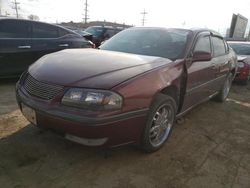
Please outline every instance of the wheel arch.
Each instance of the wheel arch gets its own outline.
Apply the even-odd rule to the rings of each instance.
[[[180,96],[179,92],[180,94],[178,87],[174,85],[170,85],[164,88],[159,92],[162,94],[167,95],[171,97],[175,100],[177,108],[178,111],[179,101],[180,97],[178,96]]]
[[[232,68],[234,69],[231,69],[230,74],[231,72],[234,78],[236,74],[236,68]]]

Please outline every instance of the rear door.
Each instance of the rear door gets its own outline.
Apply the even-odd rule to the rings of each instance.
[[[5,20],[0,20],[0,77],[6,77],[15,76],[21,74],[32,62],[32,56],[31,31],[31,27],[30,22],[22,20],[17,20],[7,19]]]
[[[213,65],[214,77],[215,79],[213,83],[213,86],[217,91],[220,90],[223,85],[223,84],[230,69],[230,63],[229,65],[230,60],[229,53],[229,49],[226,43],[221,37],[213,36],[212,37],[213,55]]]
[[[59,34],[58,27],[48,24],[36,22],[35,21],[32,25],[32,38],[33,54],[35,59],[38,59],[44,55],[63,49],[69,46],[63,45],[65,46],[59,46],[58,42]]]

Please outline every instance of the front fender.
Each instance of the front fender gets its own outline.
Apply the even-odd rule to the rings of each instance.
[[[183,72],[183,67],[184,61],[175,61],[175,62],[167,64],[158,68],[145,73],[123,83],[119,85],[112,89],[113,90],[119,93],[123,96],[124,100],[123,107],[122,111],[125,112],[133,110],[145,108],[149,108],[155,96],[159,93],[165,88],[171,86],[176,87],[179,94],[181,86],[181,80]]]

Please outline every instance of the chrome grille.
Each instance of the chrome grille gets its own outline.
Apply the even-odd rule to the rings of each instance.
[[[23,86],[26,91],[31,95],[35,96],[39,98],[47,100],[51,99],[61,92],[62,90],[63,92],[63,87],[61,86],[48,84],[43,82],[41,82],[37,80],[30,75],[28,74],[25,80],[24,79],[24,84]]]

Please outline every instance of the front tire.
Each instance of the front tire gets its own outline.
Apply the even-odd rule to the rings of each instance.
[[[153,103],[150,109],[147,122],[144,131],[142,135],[141,146],[142,149],[147,152],[153,152],[161,148],[169,137],[173,127],[176,114],[176,104],[175,100],[171,97],[167,95],[162,94],[158,94]]]

